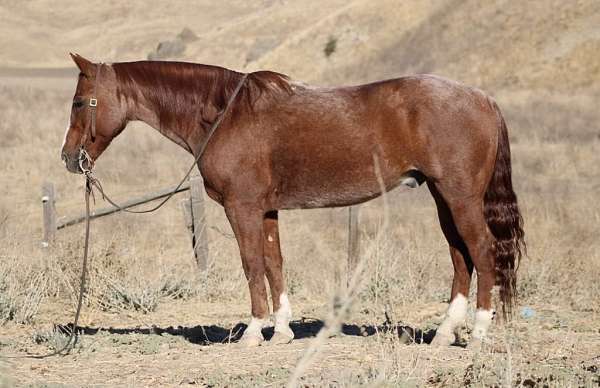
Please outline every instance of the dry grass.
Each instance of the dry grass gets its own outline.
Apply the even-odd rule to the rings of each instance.
[[[298,32],[298,5],[260,4],[240,5],[238,18],[220,31],[195,31],[199,36],[184,55],[241,68],[272,67],[309,80],[327,83],[358,81],[427,68],[492,90],[507,117],[511,135],[514,181],[524,215],[529,254],[519,271],[519,307],[514,321],[493,327],[494,345],[477,356],[459,347],[437,350],[425,345],[406,345],[396,331],[405,324],[426,333],[437,327],[444,313],[452,279],[452,267],[430,195],[424,187],[406,193],[392,192],[383,198],[361,206],[362,273],[346,299],[337,279],[346,279],[346,209],[333,209],[283,212],[281,219],[285,273],[295,317],[307,319],[293,323],[299,339],[287,347],[248,350],[216,342],[242,327],[236,324],[247,319],[249,297],[235,242],[220,206],[207,202],[211,259],[206,279],[196,273],[189,238],[176,200],[154,215],[117,215],[93,221],[90,278],[81,325],[102,330],[82,337],[74,355],[64,359],[10,363],[0,358],[0,385],[67,386],[77,379],[77,386],[171,386],[190,383],[211,386],[282,386],[291,381],[307,386],[550,386],[592,386],[600,381],[600,256],[598,191],[600,187],[600,135],[595,62],[590,57],[598,32],[580,33],[591,26],[594,2],[585,2],[583,9],[552,17],[553,6],[512,9],[499,12],[502,1],[487,10],[473,2],[455,3],[405,2],[398,8],[392,0],[380,3],[388,12],[378,12],[367,2],[306,4],[308,28]],[[72,319],[82,249],[83,225],[59,231],[56,242],[47,250],[40,247],[41,226],[40,185],[46,179],[56,184],[58,212],[60,216],[78,214],[83,208],[83,179],[65,172],[58,155],[72,91],[65,87],[70,80],[15,82],[0,85],[0,261],[0,353],[40,353],[57,347],[65,340],[58,327]],[[143,124],[129,127],[99,161],[96,172],[107,191],[120,200],[173,184],[193,159]],[[485,38],[472,56],[461,55],[488,24],[463,32],[461,15],[482,12],[494,30],[505,24],[508,36],[518,35],[538,12],[543,12],[529,40],[509,38],[514,46],[496,51],[497,40]],[[98,49],[118,41],[117,59],[142,58],[158,40],[130,47],[120,37],[103,37]],[[220,41],[234,53],[240,47],[260,48],[244,66],[242,56],[217,50]],[[252,25],[258,39],[250,45],[232,38]],[[333,332],[340,328],[345,335],[318,335],[314,318],[323,320]],[[62,64],[49,43],[41,54],[46,64]],[[136,328],[179,326],[179,330],[156,335]],[[421,49],[443,29],[448,32],[430,52]],[[328,58],[323,51],[330,37],[336,37],[336,49]],[[19,63],[9,44],[5,63]],[[214,9],[205,18],[230,20]],[[280,44],[265,40],[271,27]],[[293,374],[303,355],[310,361]],[[521,316],[522,306],[534,311],[531,317]],[[287,21],[273,27],[270,17]],[[463,331],[463,341],[469,339],[469,324]],[[119,334],[110,327],[125,329],[128,334]],[[16,23],[18,13],[12,13],[9,22]],[[355,22],[356,30],[340,27]],[[512,14],[525,11],[523,19]],[[216,44],[206,45],[207,36]]]
[[[38,310],[46,289],[46,278],[44,272],[37,268],[33,268],[12,263],[8,263],[0,268],[0,322],[1,324],[11,321],[22,324],[31,323]]]
[[[508,383],[526,385],[530,381],[579,385],[591,382],[596,374],[588,361],[600,348],[598,321],[600,262],[597,233],[600,211],[594,201],[599,172],[598,139],[545,137],[544,128],[525,128],[513,121],[511,127],[520,129],[513,144],[515,181],[525,217],[529,254],[520,271],[520,305],[533,307],[536,317],[496,327],[494,337],[500,349],[510,347],[510,355],[490,350],[472,361],[459,350],[445,352],[424,347],[407,347],[394,332],[383,332],[359,345],[344,336],[318,343],[318,359],[297,376],[299,384],[349,386],[366,385],[444,385]],[[199,315],[227,327],[244,318],[248,297],[236,247],[221,209],[209,202],[211,257],[209,276],[202,281],[195,273],[189,238],[176,202],[153,217],[120,215],[94,221],[90,278],[83,324],[107,326],[108,321],[122,327],[128,320],[146,326],[167,320],[170,324],[189,321],[189,313],[167,314],[170,305],[185,306],[208,302],[216,312],[203,311]],[[20,113],[40,92],[34,89],[3,88],[12,99],[0,101],[3,117],[2,136],[16,126],[40,134],[32,141],[17,133],[2,155],[7,181],[28,175],[28,186],[7,185],[2,229],[4,245],[0,260],[0,312],[9,332],[36,330],[37,335],[2,337],[0,346],[11,353],[21,348],[36,352],[57,347],[64,338],[47,324],[68,322],[77,286],[83,234],[82,225],[59,232],[56,243],[47,250],[39,247],[41,209],[36,188],[48,178],[57,184],[59,214],[72,214],[80,211],[81,178],[66,174],[54,156],[60,140],[57,128],[65,112],[50,112],[46,118]],[[388,211],[381,198],[363,206],[361,216],[364,273],[349,310],[335,319],[380,330],[386,315],[394,322],[426,330],[435,328],[441,319],[451,283],[451,264],[437,223],[434,206],[425,187],[412,192],[387,194]],[[293,304],[301,306],[298,314],[326,319],[339,288],[334,279],[340,268],[344,279],[346,216],[344,209],[286,212],[282,217],[282,236],[288,283]],[[136,194],[144,187],[161,187],[190,160],[183,152],[170,152],[172,147],[144,127],[129,130],[113,146],[97,168],[107,188],[118,193]],[[262,375],[258,364],[254,373],[236,372],[203,376],[197,380],[208,385],[285,384],[294,368],[266,368]],[[180,342],[155,343],[150,339],[120,341],[120,353],[139,347],[140,354],[161,354],[161,346],[178,347]],[[83,339],[76,352],[92,357],[114,341],[106,337]],[[131,158],[135,160],[149,154],[158,163],[121,170],[117,166]],[[363,353],[369,356],[353,369],[338,368]],[[218,312],[231,304],[242,310],[236,316]],[[66,93],[44,92],[46,98],[67,101]],[[560,361],[536,357],[543,354],[562,354]],[[387,217],[390,226],[382,233],[382,220]],[[291,351],[290,365],[295,365],[295,352]],[[134,143],[135,156],[126,151]],[[215,350],[231,355],[234,350]],[[13,162],[17,154],[21,163]]]

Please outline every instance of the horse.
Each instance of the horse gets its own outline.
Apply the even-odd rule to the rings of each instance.
[[[455,343],[455,330],[466,321],[468,297],[473,270],[477,271],[477,306],[470,347],[482,344],[495,315],[492,292],[497,285],[504,317],[510,318],[516,298],[516,273],[525,247],[523,221],[512,184],[510,147],[507,126],[495,100],[480,90],[433,75],[413,75],[356,86],[338,87],[313,87],[271,70],[242,73],[216,66],[179,62],[150,62],[95,63],[77,54],[70,54],[80,72],[61,154],[69,172],[80,173],[89,168],[131,120],[143,121],[196,157],[208,196],[222,205],[237,241],[251,300],[251,319],[240,341],[245,346],[259,346],[265,341],[261,332],[270,320],[265,276],[272,295],[272,309],[275,320],[274,335],[266,344],[288,344],[295,338],[289,324],[293,314],[284,283],[278,226],[279,210],[349,206],[367,201],[400,185],[426,184],[436,204],[441,229],[448,243],[454,270],[449,306],[431,344],[445,347]],[[220,124],[213,133],[210,129],[217,119]]]

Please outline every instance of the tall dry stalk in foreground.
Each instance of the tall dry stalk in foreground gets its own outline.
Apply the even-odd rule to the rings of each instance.
[[[377,244],[374,242],[368,246],[363,255],[359,255],[359,259],[347,287],[344,289],[340,284],[341,293],[338,303],[332,303],[332,309],[329,316],[324,325],[298,362],[287,384],[287,388],[292,388],[298,386],[299,381],[311,365],[322,351],[327,339],[339,333],[341,329],[343,321],[347,316],[356,298],[361,291],[365,281],[365,262],[364,258],[373,254],[377,248]],[[388,230],[388,215],[389,207],[386,190],[384,184],[377,156],[373,153],[373,158],[374,172],[379,183],[383,199],[383,222],[381,227],[377,234],[375,241]]]

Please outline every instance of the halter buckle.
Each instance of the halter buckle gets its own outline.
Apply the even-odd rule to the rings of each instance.
[[[92,107],[96,107],[97,105],[97,99],[95,98],[90,98],[89,102],[89,106]]]

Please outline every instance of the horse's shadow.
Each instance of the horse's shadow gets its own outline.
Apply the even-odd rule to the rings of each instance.
[[[208,345],[219,343],[238,342],[248,325],[239,323],[230,328],[214,325],[206,326],[200,325],[192,327],[158,327],[154,326],[145,328],[139,327],[127,328],[76,326],[76,332],[81,335],[95,335],[102,332],[112,334],[132,334],[155,335],[167,334],[181,337],[193,344]],[[389,334],[397,336],[405,344],[415,343],[420,344],[424,343],[429,344],[435,335],[435,329],[423,330],[404,325],[387,323],[377,325],[342,324],[340,332],[345,336],[368,337],[378,334]],[[303,318],[302,319],[290,322],[290,326],[296,339],[314,338],[325,325],[324,320]],[[55,330],[65,334],[70,334],[73,325],[70,323],[65,325],[55,325]],[[274,334],[273,326],[262,330],[265,339],[269,340]]]

